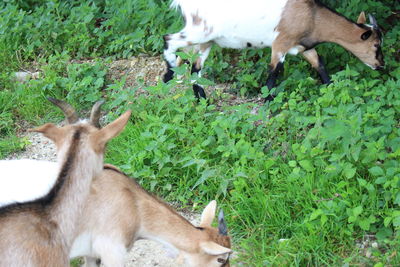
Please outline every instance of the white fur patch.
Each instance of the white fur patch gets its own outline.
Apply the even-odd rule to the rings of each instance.
[[[59,168],[58,163],[54,162],[36,160],[23,159],[19,160],[0,160],[0,207],[14,202],[26,202],[43,196],[47,194],[54,184],[57,178]]]
[[[280,53],[278,53],[279,59],[280,62],[283,63],[285,59],[286,54]]]
[[[291,47],[293,48],[289,49],[288,53],[292,55],[296,55],[300,52],[305,50],[304,49],[302,46],[294,46],[296,47]]]
[[[85,232],[80,234],[80,235],[76,237],[71,248],[69,256],[71,259],[74,258],[81,256],[92,256],[92,242],[91,235],[92,234]]]
[[[183,31],[187,36],[187,40],[196,43],[203,43],[212,40],[220,46],[223,47],[240,49],[248,47],[260,48],[270,46],[279,34],[275,29],[281,19],[281,15],[287,0],[266,1],[264,0],[249,0],[245,2],[241,0],[232,0],[228,1],[222,0],[174,0],[170,7],[180,7],[186,19],[186,25]],[[197,22],[193,22],[193,16],[198,16]]]

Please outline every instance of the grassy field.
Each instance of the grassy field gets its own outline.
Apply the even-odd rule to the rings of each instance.
[[[130,107],[133,111],[131,122],[122,135],[108,145],[107,160],[138,180],[144,187],[170,201],[178,201],[184,206],[202,208],[210,199],[217,199],[223,206],[239,257],[238,261],[250,266],[400,266],[400,258],[400,63],[400,4],[395,1],[348,0],[324,2],[354,20],[361,10],[374,13],[385,34],[383,50],[387,67],[381,72],[373,71],[337,45],[324,44],[317,48],[326,61],[334,83],[327,86],[320,84],[315,73],[301,57],[288,57],[283,76],[277,90],[279,94],[273,102],[263,106],[251,104],[215,106],[216,94],[208,106],[204,101],[196,103],[190,85],[190,74],[186,74],[183,87],[188,89],[175,92],[176,82],[143,88],[148,94],[135,94],[138,88],[126,86],[124,80],[109,80],[107,63],[119,58],[128,58],[139,54],[160,55],[163,47],[162,35],[179,30],[183,22],[177,12],[168,9],[169,1],[143,0],[28,1],[10,0],[0,4],[0,159],[28,144],[15,135],[25,124],[36,125],[50,121],[61,121],[62,115],[45,100],[46,95],[61,98],[84,111],[101,97],[106,99],[107,120],[111,120]],[[231,84],[231,93],[243,97],[254,96],[264,84],[271,50],[224,51],[215,47],[206,63],[204,83],[222,82]],[[40,78],[23,83],[13,81],[13,73],[21,69],[40,70]],[[366,238],[378,243],[378,247],[359,248]],[[249,112],[259,106],[257,115]]]

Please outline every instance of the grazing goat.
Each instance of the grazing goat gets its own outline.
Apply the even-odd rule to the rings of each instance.
[[[99,266],[99,257],[103,264],[108,267],[124,266],[125,257],[128,249],[132,247],[135,241],[139,239],[151,239],[162,243],[174,254],[179,252],[188,266],[229,266],[230,239],[227,235],[227,229],[224,218],[221,212],[218,219],[219,224],[218,231],[210,226],[215,214],[216,202],[212,201],[204,210],[201,219],[200,227],[195,227],[166,204],[148,193],[137,183],[119,171],[116,167],[106,164],[101,174],[92,181],[92,187],[79,223],[75,239],[70,254],[70,258],[85,256],[85,267]],[[47,180],[49,185],[54,183],[54,177],[50,174],[59,168],[56,162],[50,162],[46,165],[35,166],[36,160],[16,160],[11,164],[6,164],[13,161],[6,162],[1,167],[12,169],[20,162],[19,168],[23,168],[33,176]],[[28,179],[20,178],[17,173],[8,178],[23,182]],[[0,172],[5,169],[0,168]]]
[[[122,131],[130,116],[130,110],[101,130],[97,129],[92,122],[97,119],[97,115],[100,103],[96,104],[92,110],[92,121],[79,121],[75,112],[71,112],[70,106],[63,102],[49,97],[49,100],[60,107],[67,107],[65,113],[70,124],[63,127],[58,127],[51,123],[46,124],[32,130],[43,134],[56,144],[58,151],[58,160],[60,164],[60,168],[56,182],[49,192],[44,196],[27,202],[10,204],[0,208],[0,267],[34,267],[38,266],[49,267],[69,266],[69,252],[73,243],[79,220],[84,209],[87,198],[90,192],[90,186],[93,178],[99,175],[103,168],[103,155],[106,143]],[[44,169],[43,174],[48,170]]]
[[[301,53],[310,64],[318,72],[323,83],[331,83],[323,62],[314,47],[321,43],[328,42],[337,43],[352,53],[367,65],[374,69],[381,69],[384,65],[383,55],[381,50],[382,40],[382,34],[374,17],[370,15],[370,24],[366,24],[365,12],[361,12],[356,23],[351,21],[325,6],[319,0],[278,0],[274,1],[262,0],[251,0],[244,2],[240,0],[232,0],[228,2],[221,0],[173,0],[171,8],[180,7],[186,25],[179,33],[164,35],[165,46],[164,53],[167,69],[163,79],[165,83],[173,78],[173,70],[179,63],[175,54],[177,49],[195,45],[199,53],[199,57],[192,67],[192,71],[201,75],[201,70],[214,42],[222,47],[239,49],[272,47],[269,75],[266,82],[267,87],[271,89],[275,86],[278,75],[283,69],[283,63],[287,53],[295,55]],[[193,89],[196,97],[206,97],[204,90],[201,86],[194,84]],[[270,95],[266,100],[272,100],[274,95]]]

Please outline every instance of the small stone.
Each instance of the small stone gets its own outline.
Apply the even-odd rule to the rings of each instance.
[[[27,72],[15,72],[15,79],[16,81],[24,83],[25,82],[31,79],[31,74]]]
[[[371,245],[372,248],[378,248],[378,243],[377,242],[373,242]]]

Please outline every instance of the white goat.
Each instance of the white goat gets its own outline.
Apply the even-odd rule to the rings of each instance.
[[[326,7],[319,0],[277,0],[273,1],[263,0],[233,0],[229,1],[221,0],[173,0],[171,7],[175,8],[180,7],[186,25],[179,33],[164,35],[165,45],[164,55],[168,69],[164,77],[164,82],[171,80],[173,76],[172,68],[177,67],[179,61],[175,55],[176,49],[197,45],[200,55],[192,68],[192,72],[200,73],[205,61],[209,54],[212,44],[215,43],[222,47],[239,49],[272,47],[270,71],[266,84],[269,89],[275,86],[277,76],[283,69],[283,63],[287,53],[292,54],[302,53],[308,62],[318,71],[323,83],[329,83],[330,80],[323,63],[314,48],[318,44],[325,42],[331,42],[339,44],[352,53],[371,68],[378,69],[382,68],[384,64],[383,55],[381,50],[382,34],[375,19],[370,15],[370,25],[366,23],[366,18],[363,11],[355,23]],[[204,89],[195,83],[193,87],[196,98],[205,97]],[[271,94],[267,100],[274,99]]]
[[[90,189],[92,179],[101,173],[103,166],[103,153],[106,143],[123,129],[130,116],[130,110],[116,120],[100,130],[95,127],[89,122],[79,121],[75,113],[67,115],[70,124],[60,128],[50,123],[32,130],[42,133],[56,144],[58,151],[58,160],[61,166],[55,184],[46,195],[28,202],[10,204],[0,208],[0,267],[35,267],[40,266],[47,267],[54,267],[69,266],[69,259],[68,255],[72,245],[77,228],[78,221],[83,211]],[[55,99],[48,99],[57,105],[67,104]],[[96,118],[97,109],[99,105],[95,105],[91,114]]]
[[[22,160],[0,160],[0,207],[9,204],[16,202],[24,202],[34,200],[35,198],[42,197],[47,194],[54,185],[60,168],[58,163],[38,160],[20,159]]]

